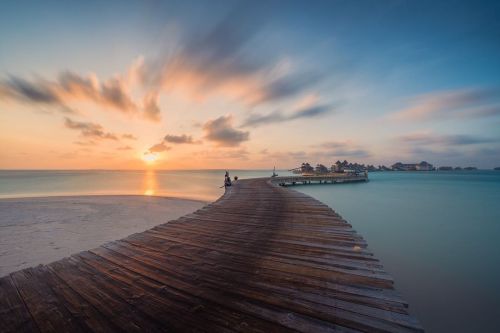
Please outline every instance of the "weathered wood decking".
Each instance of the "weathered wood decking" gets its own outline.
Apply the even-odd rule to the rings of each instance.
[[[217,201],[194,213],[154,228],[50,264],[16,272],[0,279],[0,331],[5,332],[42,331],[65,332],[97,331],[102,332],[124,331],[159,332],[167,331],[232,332],[269,332],[290,331],[313,332],[413,332],[422,330],[418,322],[408,314],[407,305],[393,289],[393,282],[367,248],[365,241],[338,215],[327,206],[303,194],[273,185],[262,179],[241,180]]]

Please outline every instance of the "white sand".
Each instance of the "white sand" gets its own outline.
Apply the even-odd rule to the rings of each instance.
[[[96,247],[104,243],[126,237],[131,234],[144,231],[150,228],[190,213],[204,206],[206,202],[172,198],[140,196],[70,196],[64,197],[0,199],[0,276],[28,267],[52,262],[78,252]]]

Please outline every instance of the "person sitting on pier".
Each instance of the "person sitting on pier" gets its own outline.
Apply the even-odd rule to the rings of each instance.
[[[225,187],[231,186],[232,185],[231,183],[231,179],[228,172],[226,171],[225,175],[224,186]]]

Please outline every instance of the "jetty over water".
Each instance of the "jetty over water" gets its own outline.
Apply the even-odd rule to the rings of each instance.
[[[237,181],[220,199],[198,211],[154,228],[50,264],[18,271],[0,279],[0,331],[9,332],[283,332],[422,332],[422,326],[408,313],[408,305],[393,288],[393,281],[367,247],[365,240],[344,220],[329,207],[307,195],[275,185],[268,178]]]
[[[365,182],[369,180],[367,174],[353,174],[335,173],[328,174],[293,176],[288,176],[276,177],[272,178],[272,182],[281,186],[297,185],[302,184],[304,185],[309,184],[335,184],[342,183]]]

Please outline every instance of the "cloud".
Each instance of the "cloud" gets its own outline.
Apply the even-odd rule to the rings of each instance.
[[[114,134],[109,132],[105,132],[102,126],[98,124],[89,122],[82,122],[74,121],[66,116],[64,124],[66,128],[75,130],[79,130],[82,136],[97,139],[103,139],[118,140],[118,137]]]
[[[466,147],[447,147],[444,149],[440,149],[436,147],[429,148],[425,147],[411,147],[407,152],[409,160],[419,161],[426,160],[438,166],[459,166],[464,167],[469,166],[473,166],[485,168],[491,168],[500,166],[498,156],[500,156],[500,148],[499,144],[494,146],[477,149],[466,149]]]
[[[234,8],[225,16],[214,24],[204,29],[198,29],[196,33],[184,33],[177,42],[169,41],[164,51],[158,58],[135,63],[134,75],[147,89],[169,91],[180,91],[194,99],[201,99],[212,94],[219,94],[252,105],[297,96],[322,80],[325,74],[304,69],[302,65],[300,70],[294,65],[292,60],[281,55],[267,54],[263,56],[261,49],[266,25],[271,14],[267,11],[261,11],[255,6],[242,5]]]
[[[129,112],[136,111],[138,108],[134,102],[131,99],[122,81],[115,78],[113,78],[106,81],[102,84],[100,92],[98,92],[97,97],[98,97],[97,101],[104,105],[108,105],[113,107],[118,110],[125,112]]]
[[[137,137],[132,134],[126,133],[124,134],[122,134],[122,138],[132,140],[137,140]]]
[[[75,141],[74,144],[81,146],[95,146],[96,144],[96,142],[91,140],[87,140],[89,141]]]
[[[314,153],[319,156],[323,155],[324,157],[332,156],[330,157],[341,158],[352,157],[363,158],[370,157],[371,155],[370,151],[362,147],[358,144],[354,142],[350,141],[328,141],[317,145],[313,145],[316,149],[320,149]]]
[[[152,146],[148,151],[151,152],[161,152],[172,149],[172,147],[167,146],[166,143],[177,144],[195,144],[200,142],[198,141],[194,141],[192,137],[185,134],[179,135],[173,135],[167,134],[160,143],[157,144]]]
[[[0,96],[18,101],[55,106],[66,112],[71,112],[73,103],[90,101],[102,107],[140,116],[153,121],[159,121],[161,114],[158,98],[163,94],[180,91],[184,97],[199,100],[215,94],[239,101],[250,106],[299,96],[322,81],[326,75],[324,70],[314,70],[296,64],[300,59],[293,59],[285,55],[262,51],[269,39],[266,27],[273,17],[269,6],[254,6],[249,3],[241,3],[233,8],[219,20],[212,21],[201,29],[180,29],[178,41],[166,40],[163,49],[156,58],[145,59],[139,56],[124,73],[105,79],[99,78],[94,74],[82,75],[69,71],[63,71],[56,78],[49,80],[42,79],[28,80],[16,77],[0,80]]]
[[[283,165],[284,164],[289,166],[298,165],[303,162],[309,162],[313,164],[318,163],[322,163],[325,165],[331,165],[337,160],[356,158],[362,159],[363,158],[371,157],[372,155],[369,150],[363,148],[354,142],[348,141],[330,141],[312,145],[305,151],[303,150],[268,152],[262,155],[262,160],[265,161]],[[364,163],[364,161],[360,161],[360,163]]]
[[[500,89],[494,88],[484,88],[480,89],[467,89],[426,94],[417,97],[410,100],[410,106],[389,116],[396,120],[415,120],[452,119],[456,117],[465,118],[480,118],[500,115]]]
[[[72,72],[65,71],[60,74],[56,80],[50,81],[38,78],[32,81],[29,81],[19,77],[11,76],[7,79],[0,82],[0,97],[33,104],[51,105],[57,107],[64,112],[74,112],[70,106],[73,102],[84,101],[91,101],[102,107],[117,110],[124,113],[135,114],[140,114],[144,117],[157,122],[160,118],[160,110],[156,102],[157,94],[146,93],[144,99],[144,106],[142,110],[133,100],[126,80],[118,76],[102,81],[100,81],[94,73],[87,76],[82,76]]]
[[[492,167],[499,163],[498,154],[492,154],[490,153],[500,151],[500,137],[488,137],[479,135],[457,134],[438,134],[430,132],[417,132],[396,137],[393,139],[398,148],[394,148],[398,160],[403,156],[408,160],[418,161],[423,160],[430,161],[431,163],[443,166],[465,166]]]
[[[287,152],[279,151],[276,151],[272,152],[267,152],[262,155],[264,155],[262,159],[266,161],[274,161],[282,163],[287,162],[292,162],[298,165],[299,161],[306,161],[310,156],[309,152],[303,151],[285,151]]]
[[[324,75],[319,73],[305,72],[307,73],[296,74],[292,74],[281,77],[265,84],[263,88],[263,95],[258,102],[262,102],[272,100],[274,100],[296,95],[309,88],[315,84],[323,79]]]
[[[330,156],[338,158],[349,157],[366,158],[372,156],[370,152],[366,150],[362,149],[338,149],[327,152]]]
[[[153,121],[159,121],[161,117],[161,115],[160,117],[161,111],[158,105],[158,93],[154,92],[156,93],[150,93],[145,96],[143,101],[144,105],[143,110],[144,108],[144,116],[148,119],[152,120]]]
[[[156,144],[150,147],[148,150],[149,153],[157,153],[167,151],[171,149],[171,147],[167,146],[162,142],[157,144]]]
[[[171,135],[167,134],[164,138],[164,141],[167,142],[177,144],[192,144],[197,143],[197,142],[193,140],[192,136],[189,136],[185,134],[179,135]]]
[[[298,110],[290,114],[284,114],[280,111],[275,111],[270,113],[266,115],[254,114],[250,115],[244,122],[241,127],[253,126],[253,127],[275,123],[289,121],[297,119],[306,118],[308,119],[322,116],[332,112],[334,108],[328,105],[316,105],[314,106],[306,107]]]
[[[464,115],[465,117],[474,118],[491,117],[500,116],[500,105],[497,106],[485,107],[478,108],[469,111]]]
[[[117,150],[125,151],[126,150],[130,150],[134,149],[130,146],[126,145],[127,146],[122,146],[117,148]]]
[[[57,94],[51,86],[47,84],[40,80],[37,84],[29,82],[21,78],[10,76],[6,81],[2,82],[2,90],[4,95],[8,97],[18,98],[18,99],[30,102],[34,102],[48,104],[59,104],[60,100]]]
[[[213,160],[221,160],[233,159],[248,160],[249,152],[245,149],[235,149],[237,150],[231,148],[227,149],[223,149],[217,148],[219,149],[214,149],[206,150],[195,152],[192,154],[204,159]]]
[[[453,146],[457,146],[478,144],[500,142],[500,138],[491,138],[478,136],[457,134],[458,135],[438,135],[430,133],[414,133],[412,134],[405,135],[397,138],[398,141],[402,141],[408,143],[422,145],[430,145]]]
[[[226,116],[222,116],[213,120],[206,122],[202,127],[205,132],[205,137],[206,139],[215,143],[219,146],[238,146],[242,142],[249,140],[249,131],[241,131],[234,128],[232,124],[233,120],[231,115]]]

